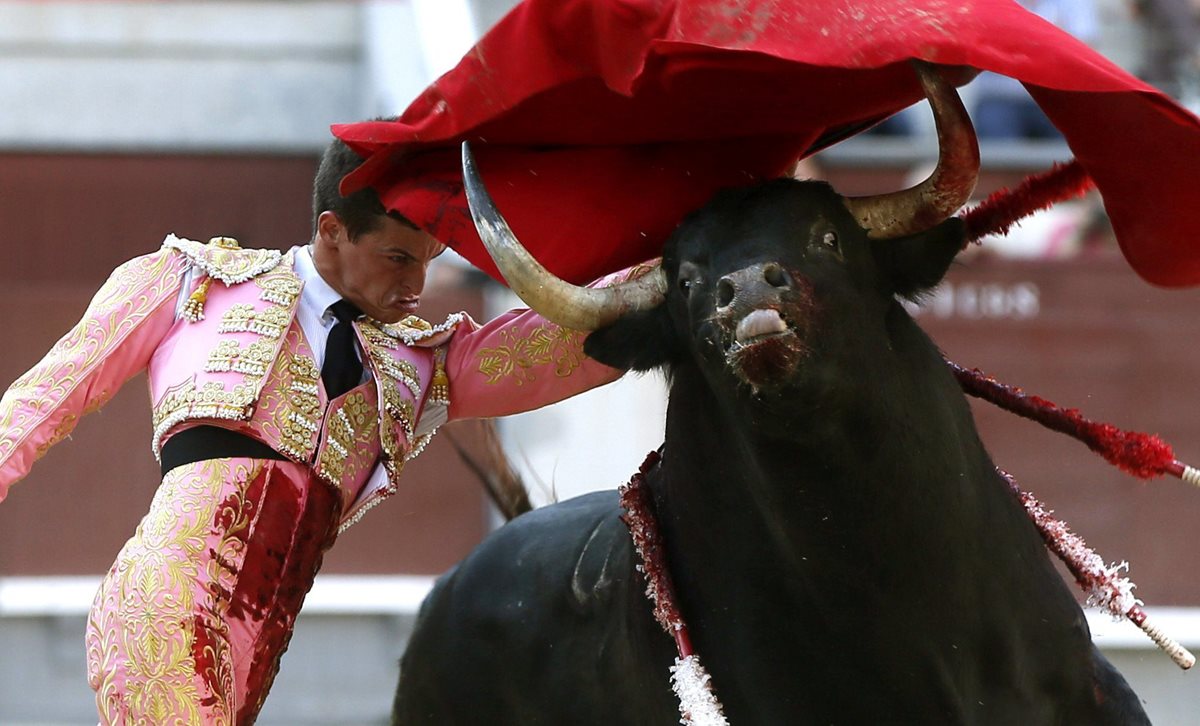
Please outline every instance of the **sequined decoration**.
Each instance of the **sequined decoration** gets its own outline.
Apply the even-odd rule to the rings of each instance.
[[[445,321],[437,325],[433,325],[416,316],[409,316],[394,324],[387,324],[371,321],[375,326],[386,335],[400,341],[409,347],[418,346],[423,342],[427,342],[452,331],[467,317],[461,312],[449,314]]]
[[[238,284],[273,270],[283,258],[283,253],[277,250],[259,249],[242,249],[234,239],[226,237],[214,237],[206,244],[170,235],[164,242],[164,247],[179,250],[190,262],[207,275],[229,285]]]
[[[360,462],[355,453],[370,451],[378,432],[378,412],[362,392],[352,392],[342,399],[341,405],[327,412],[325,424],[325,440],[322,446],[316,468],[319,476],[328,482],[339,485],[346,479],[360,473],[350,469],[369,462]]]
[[[446,347],[442,346],[436,349],[434,353],[434,372],[429,393],[429,402],[449,405],[449,381],[445,366],[447,352]]]
[[[210,372],[222,372],[233,371],[255,377],[265,376],[276,355],[276,344],[272,339],[264,338],[253,342],[243,347],[235,340],[222,340],[211,353],[204,370]]]
[[[249,332],[263,336],[244,345],[233,339],[221,340],[210,353],[204,367],[205,372],[237,372],[245,377],[229,391],[223,384],[213,381],[204,382],[198,390],[194,381],[188,381],[168,391],[154,407],[152,450],[158,458],[164,436],[175,426],[187,420],[209,418],[237,421],[246,421],[252,414],[265,381],[281,354],[281,337],[291,324],[301,285],[290,265],[277,265],[254,281],[261,288],[260,299],[274,304],[258,311],[245,302],[231,306],[222,317],[218,332]],[[314,432],[319,415],[311,415],[306,382],[303,377],[295,384],[301,387],[288,400],[296,402],[291,441],[296,451],[305,450],[307,455],[298,458],[305,461],[312,454],[313,445],[299,446],[305,436],[294,427],[307,424]],[[252,250],[236,250],[240,252],[256,252]]]
[[[152,415],[153,435],[152,448],[156,457],[160,455],[163,436],[176,425],[186,420],[200,418],[205,419],[244,420],[249,417],[256,394],[256,386],[252,383],[238,384],[232,391],[228,391],[219,383],[209,381],[197,390],[194,381],[190,380],[170,390],[165,394]]]
[[[251,332],[270,338],[279,338],[291,323],[293,315],[291,309],[282,305],[272,305],[260,311],[254,309],[251,304],[239,303],[230,307],[226,312],[218,329],[219,333],[244,332]]]
[[[289,355],[287,370],[291,378],[286,387],[286,405],[280,408],[281,452],[299,461],[308,461],[315,449],[321,414],[318,383],[320,372],[312,358],[306,355]]]

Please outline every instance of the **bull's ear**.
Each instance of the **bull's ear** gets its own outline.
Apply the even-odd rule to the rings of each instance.
[[[918,234],[896,239],[872,241],[872,251],[893,292],[904,297],[911,298],[938,284],[965,243],[965,226],[962,220],[956,217],[952,217],[932,229]]]
[[[625,370],[646,371],[670,364],[681,351],[665,303],[649,310],[626,314],[611,325],[597,330],[588,335],[584,344],[585,355],[609,366]]]

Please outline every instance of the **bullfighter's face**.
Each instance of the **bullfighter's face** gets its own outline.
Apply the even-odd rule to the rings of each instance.
[[[318,218],[318,233],[314,245],[314,259],[322,277],[346,299],[358,306],[366,315],[385,323],[396,322],[417,311],[430,262],[445,250],[445,246],[427,233],[403,221],[381,216],[379,225],[351,240],[344,226],[333,212],[325,212]]]

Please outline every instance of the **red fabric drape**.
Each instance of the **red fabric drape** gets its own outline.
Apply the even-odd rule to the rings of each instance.
[[[554,272],[577,283],[657,254],[667,235],[686,212],[705,202],[716,189],[781,174],[827,131],[890,114],[922,98],[908,59],[989,70],[1022,80],[1100,189],[1126,259],[1143,278],[1163,286],[1185,286],[1200,283],[1200,249],[1192,244],[1191,211],[1200,201],[1190,170],[1200,155],[1200,121],[1159,92],[1132,77],[1074,38],[1008,0],[526,0],[505,17],[455,68],[431,85],[397,121],[335,125],[334,132],[369,161],[342,183],[345,191],[370,184],[386,203],[433,233],[489,273],[496,274],[471,225],[461,187],[458,142],[472,140],[481,172],[499,207],[527,247]]]

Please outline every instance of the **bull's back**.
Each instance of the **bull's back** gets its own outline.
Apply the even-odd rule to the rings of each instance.
[[[670,640],[655,628],[633,562],[628,531],[620,521],[617,494],[611,491],[587,495],[522,515],[493,533],[457,567],[440,579],[423,605],[403,659],[395,706],[395,724],[499,724],[670,723],[657,714],[671,715],[676,707],[665,674],[673,659]],[[600,685],[614,676],[638,682],[640,670],[649,668],[663,685],[635,702],[617,697]]]

